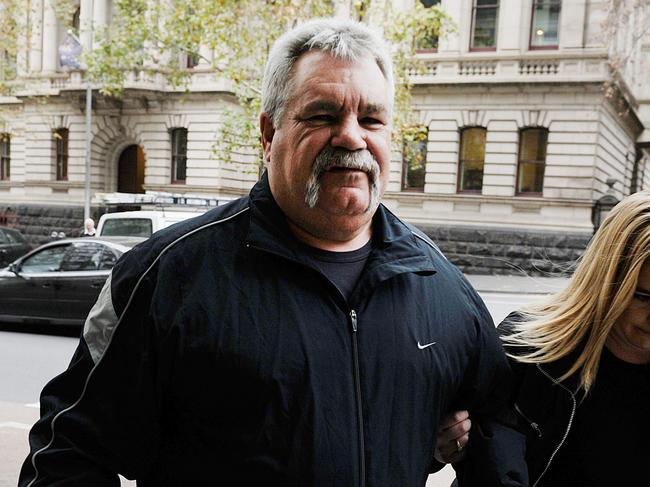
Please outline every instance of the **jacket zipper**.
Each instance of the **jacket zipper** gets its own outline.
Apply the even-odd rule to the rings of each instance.
[[[352,330],[353,359],[354,365],[354,376],[356,392],[357,412],[359,443],[360,477],[360,486],[364,487],[366,474],[365,471],[365,455],[364,432],[364,426],[362,406],[361,384],[360,377],[359,356],[358,349],[357,326],[357,316],[356,311],[352,309],[349,314],[351,322]]]
[[[514,407],[517,412],[522,416],[525,421],[529,423],[530,427],[536,432],[539,438],[541,438],[542,434],[541,430],[536,422],[530,420],[521,410],[518,405],[518,404],[515,403]]]
[[[572,391],[568,389],[565,385],[558,381],[543,370],[541,366],[537,363],[537,368],[549,379],[555,384],[561,387],[570,395],[572,402],[572,408],[566,430],[560,442],[550,456],[545,468],[538,477],[532,487],[536,487],[543,476],[548,470],[555,456],[565,442],[571,429],[574,418],[577,405],[575,397]]]
[[[365,487],[366,483],[365,446],[364,435],[364,426],[362,405],[361,384],[358,347],[357,328],[357,312],[352,308],[349,313],[352,331],[353,363],[354,370],[353,371],[355,386],[355,397],[357,405],[358,438],[359,446],[360,487]],[[347,301],[338,288],[331,283],[322,273],[295,260],[273,251],[252,245],[247,242],[245,247],[251,248],[274,255],[302,266],[316,271],[333,287],[345,303]]]

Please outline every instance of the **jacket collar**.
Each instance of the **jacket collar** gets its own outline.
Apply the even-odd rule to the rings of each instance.
[[[431,274],[436,272],[429,251],[425,248],[426,244],[420,242],[406,225],[381,204],[373,217],[372,223],[373,237],[375,245],[367,265],[368,273],[371,277],[369,284],[373,285],[396,274],[407,272]],[[250,203],[251,207],[249,232],[247,238],[247,243],[252,246],[302,263],[307,263],[301,244],[290,230],[284,214],[276,202],[271,192],[267,175],[265,172],[261,179],[250,191]]]

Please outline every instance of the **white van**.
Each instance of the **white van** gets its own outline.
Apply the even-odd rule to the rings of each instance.
[[[193,211],[159,210],[149,210],[108,213],[102,215],[99,220],[96,231],[96,236],[102,237],[107,236],[133,236],[149,238],[154,232],[178,222],[197,216],[207,211],[207,208],[197,208]]]

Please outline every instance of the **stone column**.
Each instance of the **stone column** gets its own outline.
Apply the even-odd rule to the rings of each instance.
[[[105,28],[107,21],[108,15],[107,8],[107,4],[106,0],[94,0],[93,17],[93,28],[95,32],[99,31]],[[97,45],[98,36],[95,33],[93,41],[93,46]]]
[[[30,29],[29,58],[29,72],[40,72],[42,68],[42,51],[43,43],[42,39],[43,27],[43,0],[32,0],[31,8],[29,13]]]
[[[199,66],[206,67],[210,66],[213,59],[213,53],[211,49],[205,45],[201,45],[199,51],[200,56],[199,61]]]
[[[42,70],[45,72],[55,72],[58,65],[58,22],[55,10],[52,4],[52,0],[45,0],[44,3],[43,28],[43,49]]]
[[[461,0],[442,0],[440,6],[443,11],[449,15],[453,22],[458,27],[458,31],[447,35],[443,35],[439,40],[438,53],[460,54],[461,49],[461,39],[467,43],[466,31],[470,28],[468,22],[463,22],[463,10],[465,6]]]
[[[562,2],[562,9],[560,13],[559,39],[560,49],[567,49],[584,48],[583,44],[585,23],[585,18],[587,6],[585,0],[574,0],[571,2]]]
[[[499,15],[497,27],[498,31],[497,38],[497,49],[501,52],[519,52],[522,48],[521,44],[522,34],[526,37],[530,28],[530,19],[524,20],[522,15],[524,1],[519,0],[501,0],[499,8]]]
[[[86,53],[92,49],[93,35],[93,0],[81,0],[80,5],[80,29],[79,36],[82,47]]]
[[[19,76],[23,76],[27,74],[29,54],[28,46],[29,34],[29,15],[27,10],[18,11],[17,27],[18,27],[16,56],[16,71]],[[4,15],[3,11],[3,7],[0,3],[0,15]]]

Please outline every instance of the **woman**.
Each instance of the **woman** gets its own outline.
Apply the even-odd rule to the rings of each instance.
[[[525,434],[525,458],[528,469],[529,485],[537,487],[553,487],[650,485],[647,468],[650,457],[650,191],[642,191],[627,197],[612,210],[588,246],[566,288],[561,292],[509,316],[498,327],[517,378],[517,387],[514,399],[516,429]],[[443,458],[453,461],[454,452],[464,443],[469,426],[463,412],[456,412],[456,420],[450,418],[442,425],[438,443]],[[497,449],[503,429],[496,428],[491,443]]]

